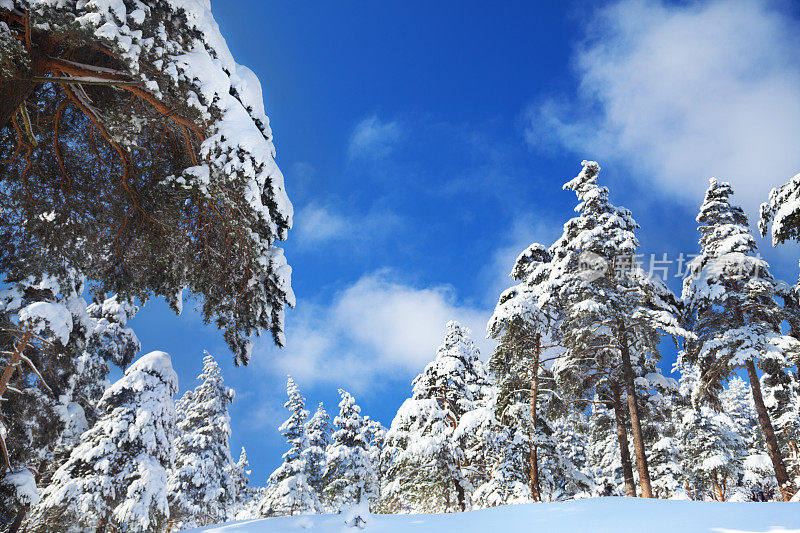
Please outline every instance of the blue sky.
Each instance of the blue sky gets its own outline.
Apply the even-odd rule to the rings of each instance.
[[[387,425],[410,390],[410,381],[433,356],[450,318],[469,324],[486,357],[492,345],[483,338],[486,321],[517,254],[533,241],[550,244],[572,213],[575,197],[560,186],[579,172],[581,159],[599,160],[614,203],[630,208],[642,227],[639,236],[645,252],[676,256],[697,251],[694,217],[709,176],[732,181],[752,219],[770,189],[800,171],[800,69],[796,61],[800,40],[795,30],[800,8],[793,2],[738,1],[673,4],[650,0],[605,3],[537,2],[370,2],[217,0],[212,9],[235,58],[259,75],[287,188],[295,207],[295,226],[285,244],[299,305],[287,313],[288,348],[279,351],[266,339],[258,341],[250,367],[236,368],[218,330],[204,325],[190,308],[177,318],[159,301],[150,301],[133,322],[145,350],[168,350],[181,380],[181,391],[194,386],[205,348],[221,361],[226,382],[239,394],[231,409],[234,455],[242,444],[247,447],[255,483],[264,483],[286,447],[275,427],[284,419],[284,378],[290,372],[308,398],[311,411],[322,400],[333,415],[341,386],[354,393],[364,412]],[[796,280],[798,248],[773,249],[762,240],[762,251],[779,277]]]

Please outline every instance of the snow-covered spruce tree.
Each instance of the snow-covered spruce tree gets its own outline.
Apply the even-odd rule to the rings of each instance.
[[[72,357],[72,370],[69,382],[69,391],[62,396],[59,411],[66,425],[56,445],[54,469],[62,463],[79,441],[80,435],[95,424],[99,416],[97,409],[100,399],[110,384],[108,378],[111,364],[124,369],[134,358],[141,346],[133,330],[127,326],[127,321],[135,316],[139,309],[132,302],[120,299],[116,294],[103,300],[89,305],[82,316],[73,318],[73,332],[71,344],[84,350],[76,357]]]
[[[293,379],[290,376],[287,380],[287,394],[289,398],[284,407],[291,412],[290,417],[278,428],[291,448],[283,455],[283,463],[269,476],[267,489],[257,508],[257,515],[265,517],[319,513],[322,508],[318,495],[308,476],[303,452],[307,449],[308,443],[304,425],[310,413],[305,409],[305,400]]]
[[[530,481],[528,476],[531,445],[529,441],[529,433],[511,425],[498,423],[494,432],[489,435],[492,439],[490,446],[493,452],[492,463],[488,478],[484,483],[477,487],[473,494],[473,508],[483,508],[513,504],[532,502]]]
[[[223,384],[223,380],[219,366],[212,356],[206,352],[202,373],[197,378],[201,383],[193,390],[187,391],[176,404],[176,437],[174,441],[174,466],[170,473],[167,486],[170,511],[170,525],[177,530],[186,529],[223,522],[227,515],[227,511],[234,503],[235,487],[228,468],[232,462],[229,445],[229,439],[231,432],[228,408],[234,397],[234,391]]]
[[[461,466],[462,454],[453,437],[456,423],[451,411],[426,391],[421,391],[403,402],[392,422],[386,437],[386,442],[382,455],[382,462],[388,466],[381,492],[380,511],[386,513],[431,512],[452,512],[466,508],[467,481]]]
[[[758,419],[749,385],[737,375],[728,381],[726,388],[720,393],[720,398],[722,410],[730,419],[734,429],[742,442],[742,455],[737,459],[741,466],[744,474],[736,492],[730,499],[764,501],[774,494],[777,487],[771,462],[765,450],[763,435],[758,426]],[[764,386],[765,391],[772,390]]]
[[[621,415],[621,409],[614,409],[613,404],[596,398],[591,405],[589,419],[590,426],[589,439],[588,470],[591,475],[594,487],[594,496],[610,496],[635,495],[628,438],[623,426],[624,440],[620,438],[620,426],[615,415]]]
[[[238,513],[248,505],[252,493],[249,478],[251,472],[245,448],[242,446],[238,461],[229,465],[229,475],[231,480],[233,491],[233,505],[227,514],[230,519],[235,519]]]
[[[141,532],[162,531],[169,516],[166,487],[168,471],[171,465],[174,430],[174,408],[173,397],[179,385],[168,354],[161,352],[152,352],[141,357],[125,371],[125,375],[105,392],[99,406],[100,417],[96,424],[82,436],[82,442],[71,454],[67,462],[56,471],[52,482],[42,493],[40,502],[27,521],[26,531],[46,533],[53,531],[74,532],[95,531],[99,532],[114,531]]]
[[[494,312],[487,326],[488,335],[499,342],[489,361],[489,369],[494,377],[497,391],[496,417],[506,428],[503,432],[507,443],[503,448],[503,453],[509,453],[508,446],[515,448],[527,441],[529,447],[527,465],[517,460],[513,465],[524,466],[524,470],[515,474],[517,479],[527,478],[530,489],[530,498],[534,501],[541,501],[542,497],[539,476],[539,457],[538,442],[542,439],[545,422],[539,414],[539,395],[543,345],[554,325],[556,310],[551,308],[542,309],[540,301],[546,301],[541,294],[542,282],[547,279],[550,256],[546,248],[535,242],[519,255],[510,276],[519,283],[502,293]],[[509,479],[508,464],[502,474],[503,479]]]
[[[561,310],[557,341],[567,349],[564,356],[555,361],[552,368],[558,385],[577,399],[591,400],[599,386],[612,392],[615,399],[620,396],[618,388],[624,388],[642,496],[653,497],[642,425],[640,401],[637,394],[636,379],[648,373],[659,373],[655,364],[660,358],[658,346],[663,334],[685,335],[677,319],[678,307],[673,295],[660,280],[648,277],[634,261],[639,244],[634,231],[639,227],[629,210],[610,204],[607,188],[596,184],[600,168],[597,163],[584,161],[581,173],[563,186],[575,192],[579,201],[576,211],[581,213],[564,224],[564,233],[549,250],[552,257],[549,280],[544,285],[543,294],[556,300],[554,304]],[[620,430],[620,443],[627,439]]]
[[[370,459],[375,476],[373,478],[374,486],[369,489],[370,493],[374,494],[375,501],[379,502],[381,498],[381,487],[386,471],[386,465],[383,464],[381,458],[386,436],[388,429],[382,425],[379,421],[370,419],[369,415],[364,417],[365,423],[364,430],[365,438],[368,447]]]
[[[110,363],[119,368],[126,368],[142,347],[133,329],[128,326],[128,321],[136,315],[138,308],[132,301],[121,298],[116,294],[89,305],[86,310],[91,320],[92,329],[89,333],[86,350],[80,357],[81,370],[74,387],[74,399],[83,409],[90,428],[97,419],[96,406],[109,384],[107,379]]]
[[[646,396],[647,401],[644,406],[648,414],[644,431],[646,439],[650,443],[648,461],[651,470],[654,497],[664,499],[687,499],[686,478],[683,466],[684,453],[680,430],[683,410],[688,403],[681,395],[678,383],[673,379],[659,376],[660,384],[656,386],[656,394]]]
[[[319,496],[324,492],[323,476],[325,471],[325,451],[331,443],[334,429],[330,422],[330,418],[321,401],[315,413],[305,424],[306,446],[302,453],[309,482]]]
[[[325,500],[329,506],[340,511],[347,507],[371,503],[377,495],[376,486],[377,475],[373,467],[367,436],[366,425],[360,408],[351,394],[339,388],[341,399],[339,406],[339,413],[334,419],[335,431],[332,436],[330,445],[326,448],[325,471],[323,478]]]
[[[277,344],[282,346],[284,306],[294,304],[289,267],[276,241],[285,239],[292,222],[292,210],[275,157],[270,126],[264,111],[260,84],[253,72],[235,62],[206,2],[177,0],[85,1],[8,0],[0,3],[0,157],[6,163],[0,178],[0,204],[6,207],[0,220],[0,269],[13,283],[33,275],[63,269],[76,270],[93,282],[98,290],[145,301],[153,295],[165,297],[178,312],[184,288],[201,298],[203,317],[219,325],[239,364],[249,362],[249,336],[269,331]]]
[[[741,368],[747,369],[757,415],[779,487],[787,501],[797,488],[792,485],[769,412],[766,406],[756,365],[775,374],[796,364],[800,358],[800,341],[782,333],[780,324],[788,319],[788,313],[777,300],[779,282],[772,277],[767,263],[757,256],[757,245],[749,231],[747,218],[743,210],[729,201],[734,191],[729,184],[712,178],[697,218],[699,225],[701,254],[689,263],[689,270],[684,281],[683,295],[687,327],[696,333],[698,339],[686,341],[683,361],[698,367],[702,373],[692,396],[696,402],[709,399],[716,406],[725,381]]]
[[[478,350],[469,337],[469,330],[452,321],[445,325],[447,329],[444,342],[437,350],[436,356],[414,380],[412,386],[412,396],[402,404],[386,435],[382,462],[388,466],[382,493],[381,508],[387,512],[432,511],[451,512],[468,508],[471,488],[465,454],[456,437],[456,429],[465,414],[482,406],[487,394],[488,378],[482,364],[478,359]],[[471,450],[479,456],[480,450]]]

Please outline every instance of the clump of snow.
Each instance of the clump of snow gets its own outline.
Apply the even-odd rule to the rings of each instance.
[[[42,301],[33,303],[20,310],[19,315],[20,322],[26,322],[32,326],[34,332],[40,333],[46,329],[50,329],[62,344],[66,344],[69,340],[69,336],[73,328],[72,316],[66,306],[60,303],[44,302]]]
[[[3,480],[3,484],[9,485],[13,488],[16,499],[24,506],[34,506],[38,504],[39,500],[39,494],[37,489],[35,477],[31,471],[27,469],[23,469],[19,471],[6,474]]]

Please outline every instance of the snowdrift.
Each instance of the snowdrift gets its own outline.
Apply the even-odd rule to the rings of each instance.
[[[800,504],[788,503],[724,503],[641,499],[637,498],[597,498],[553,503],[514,505],[456,514],[438,515],[368,515],[364,531],[386,533],[448,532],[465,533],[501,533],[523,531],[542,533],[629,533],[800,533]],[[253,520],[208,527],[191,531],[209,533],[295,533],[305,530],[336,533],[358,532],[357,528],[346,527],[343,515],[314,515]]]

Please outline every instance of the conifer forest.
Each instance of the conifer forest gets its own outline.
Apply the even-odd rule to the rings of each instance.
[[[543,242],[515,241],[504,275],[480,276],[482,266],[456,252],[447,264],[490,292],[493,306],[453,300],[445,289],[418,290],[413,298],[443,298],[440,323],[418,317],[419,332],[396,321],[380,331],[358,331],[359,338],[409,347],[430,328],[439,338],[417,357],[394,364],[388,356],[326,353],[340,344],[344,288],[328,312],[307,293],[332,291],[334,277],[311,287],[311,277],[336,274],[331,262],[292,268],[287,260],[333,241],[325,256],[347,246],[337,232],[352,235],[361,251],[341,252],[347,264],[372,264],[369,253],[380,248],[400,257],[415,238],[466,232],[463,248],[501,241],[490,220],[459,216],[501,189],[501,179],[482,166],[461,180],[435,172],[417,184],[412,166],[395,169],[388,187],[405,190],[430,218],[425,227],[381,242],[369,232],[380,224],[399,232],[404,214],[333,215],[327,187],[353,187],[352,198],[368,197],[382,185],[324,178],[326,186],[301,184],[299,164],[283,166],[274,143],[293,154],[315,149],[316,139],[342,138],[346,146],[349,128],[282,137],[278,121],[276,141],[266,110],[299,75],[274,59],[272,73],[238,64],[231,50],[245,45],[233,21],[214,15],[267,7],[206,0],[0,0],[0,531],[11,533],[168,533],[186,530],[260,532],[315,530],[435,531],[536,530],[545,531],[800,531],[800,270],[779,275],[772,259],[786,253],[796,270],[800,237],[800,175],[785,174],[761,191],[767,172],[744,179],[711,168],[692,169],[691,186],[674,182],[694,212],[652,207],[668,201],[663,179],[642,164],[635,195],[622,179],[624,133],[616,133],[605,166],[554,146],[548,157],[568,173],[550,172],[524,190],[499,193],[498,217],[527,194],[564,203],[567,209],[529,208],[513,222]],[[431,117],[382,123],[372,114],[349,136],[348,172],[360,163],[377,176],[413,142],[429,143],[429,135],[460,138]],[[675,24],[719,7],[721,13],[760,13],[756,0],[721,0],[678,7],[667,0],[622,0],[602,8],[604,27],[618,27],[637,9],[669,22],[633,36],[683,35]],[[146,348],[161,339],[139,323],[158,302],[213,334],[220,344],[197,349],[189,329],[171,334],[186,353]],[[696,229],[682,245],[678,274],[668,280],[652,270],[655,238],[687,226]],[[613,47],[587,40],[578,65],[585,93],[603,91],[608,79],[587,74]],[[478,194],[452,193],[460,208],[419,190],[449,180]],[[575,138],[599,138],[608,131],[550,117]],[[310,362],[297,356],[322,331],[340,331]],[[476,134],[468,143],[490,166],[506,159]],[[235,406],[269,397],[275,407],[262,427],[255,409]],[[375,297],[356,316],[404,311]],[[247,42],[248,54],[280,58],[286,50]],[[380,388],[366,369],[382,364],[394,380]],[[302,120],[327,102],[279,111]],[[335,77],[321,65],[308,67],[323,86]],[[272,382],[263,377],[276,353],[285,354]],[[433,266],[454,249],[444,246],[426,251]],[[293,321],[311,323],[308,340],[292,334]],[[646,45],[634,71],[661,53]],[[356,17],[360,4],[339,3],[343,18]],[[684,153],[705,149],[701,134],[680,149]],[[325,9],[321,6],[275,6],[275,18],[292,9]],[[587,144],[584,157],[607,156],[596,144]],[[265,439],[235,434],[249,424]],[[407,9],[424,19],[427,7],[414,2]],[[524,115],[540,128],[548,114]],[[271,455],[265,442],[279,442],[283,452]],[[286,44],[300,47],[316,29]],[[530,217],[547,212],[547,222],[535,225]],[[398,72],[399,85],[418,83]]]

